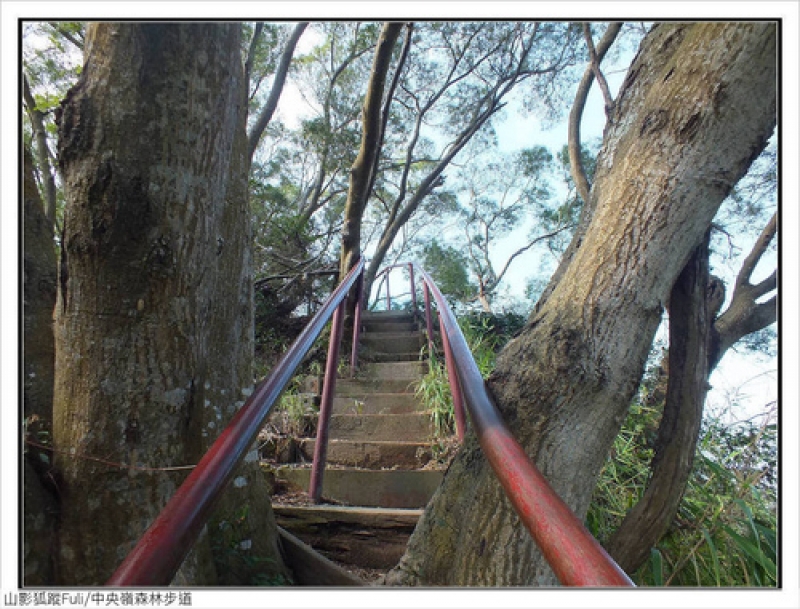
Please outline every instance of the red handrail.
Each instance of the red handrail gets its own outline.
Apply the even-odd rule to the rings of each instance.
[[[333,315],[332,325],[325,371],[324,382],[320,403],[313,460],[309,486],[309,497],[315,503],[320,503],[322,496],[323,475],[326,464],[329,426],[332,410],[337,375],[339,351],[345,313],[346,301],[342,301]],[[354,332],[354,344],[357,340],[357,332]]]
[[[633,586],[633,582],[613,560],[558,495],[539,471],[505,425],[499,412],[487,393],[483,379],[453,314],[443,296],[430,277],[422,268],[417,270],[437,303],[444,336],[449,343],[455,367],[476,434],[487,458],[512,504],[561,583],[572,586]]]
[[[432,336],[429,294],[437,303],[452,391],[464,398],[482,448],[510,500],[561,583],[576,586],[633,586],[631,580],[608,555],[551,487],[507,428],[487,392],[481,375],[451,310],[428,274],[418,267],[425,291],[427,334]],[[315,315],[266,380],[261,383],[191,473],[107,583],[111,586],[143,586],[168,585],[205,524],[216,501],[260,429],[273,405],[335,310],[326,382],[328,401],[332,401],[345,298],[358,280],[360,302],[364,263],[362,258]],[[326,437],[317,437],[320,453],[319,489],[324,465]],[[413,294],[414,266],[409,263]],[[358,341],[358,322],[352,340]],[[354,344],[353,359],[357,348]]]
[[[169,584],[204,526],[215,503],[266,420],[267,415],[333,313],[339,306],[363,272],[364,262],[362,258],[334,291],[287,351],[269,377],[259,385],[160,513],[108,582],[108,586],[160,586]]]

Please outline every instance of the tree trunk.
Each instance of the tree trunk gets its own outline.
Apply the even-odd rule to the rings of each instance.
[[[656,26],[646,37],[626,79],[605,137],[592,192],[594,216],[560,281],[517,338],[502,351],[488,386],[507,422],[558,493],[581,519],[585,515],[600,470],[641,378],[646,358],[672,285],[708,229],[719,205],[765,145],[775,125],[776,27],[771,23],[675,23]],[[472,437],[459,452],[409,542],[408,552],[388,578],[389,583],[433,585],[554,585],[553,574],[514,513]]]
[[[250,233],[247,194],[246,90],[242,69],[239,24],[101,24],[88,27],[85,67],[80,80],[65,99],[59,129],[59,158],[67,195],[61,285],[57,310],[54,434],[63,503],[58,560],[61,585],[104,584],[185,476],[186,470],[169,468],[194,464],[252,390],[251,363],[253,343]],[[209,526],[175,580],[186,585],[228,583],[237,565],[234,559],[265,558],[262,573],[284,575],[271,508],[253,450],[216,512],[217,523]]]
[[[608,552],[626,572],[633,573],[642,565],[655,545],[673,521],[692,469],[702,417],[703,406],[708,389],[710,337],[711,326],[716,312],[708,298],[708,288],[710,284],[707,237],[702,246],[698,248],[681,274],[671,292],[669,302],[669,327],[668,378],[663,413],[656,442],[651,478],[641,500],[628,513],[620,526],[605,545]]]
[[[23,409],[26,422],[26,440],[47,445],[52,421],[54,368],[53,312],[56,299],[56,260],[52,223],[46,216],[33,173],[33,160],[29,150],[24,148],[24,188],[23,192],[24,236],[24,312]],[[54,525],[58,505],[49,476],[52,455],[48,450],[30,444],[25,447],[23,537],[24,564],[23,583],[29,586],[53,584],[52,553]]]
[[[342,231],[342,246],[340,266],[340,277],[344,277],[357,262],[361,254],[361,230],[362,218],[368,202],[372,171],[376,165],[375,159],[379,155],[382,138],[383,117],[381,112],[385,82],[391,63],[392,51],[403,27],[403,23],[386,23],[383,27],[376,48],[369,83],[365,96],[362,114],[363,131],[359,153],[350,171],[350,184],[344,212],[344,221]]]
[[[607,549],[619,564],[631,573],[636,570],[646,561],[650,550],[667,531],[676,514],[690,474],[697,443],[710,376],[727,350],[746,335],[771,325],[776,319],[775,295],[765,303],[756,303],[757,299],[777,289],[776,272],[755,286],[750,283],[752,273],[775,235],[778,217],[774,214],[745,260],[735,283],[733,296],[727,309],[720,317],[716,316],[726,297],[723,280],[712,276],[696,285],[694,295],[687,293],[683,273],[670,296],[670,342],[668,386],[650,480],[642,498],[627,515],[607,543]],[[692,259],[684,272],[697,263]],[[686,336],[693,336],[695,340],[687,341]],[[691,312],[690,302],[697,309]],[[706,304],[700,305],[701,295]]]

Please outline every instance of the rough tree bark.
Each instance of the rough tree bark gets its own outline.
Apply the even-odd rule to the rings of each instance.
[[[253,342],[250,233],[247,194],[246,88],[242,68],[239,24],[162,24],[100,23],[88,27],[84,71],[62,105],[59,129],[59,158],[67,197],[57,321],[54,432],[57,470],[61,476],[62,513],[58,556],[58,584],[87,585],[105,582],[186,475],[173,467],[194,464],[252,390],[251,362]],[[247,583],[246,566],[261,557],[260,574],[285,576],[266,488],[253,450],[229,487],[212,522],[175,580],[185,584]]]
[[[775,125],[776,83],[776,28],[774,23],[674,23],[656,25],[644,40],[625,81],[604,139],[593,190],[594,216],[568,267],[544,304],[534,312],[520,335],[502,351],[488,385],[505,419],[552,485],[579,517],[584,517],[600,470],[639,381],[664,306],[677,277],[707,231],[719,205],[765,145]],[[389,583],[413,585],[554,585],[553,574],[508,503],[472,437],[459,452],[411,538],[406,555],[387,579]]]
[[[53,312],[56,300],[57,268],[52,222],[47,218],[34,176],[32,155],[26,146],[24,151],[23,222],[24,226],[23,307],[24,350],[23,367],[23,410],[26,421],[26,440],[47,445],[52,422],[54,365]],[[54,524],[57,513],[57,500],[50,476],[51,452],[29,443],[25,451],[23,489],[24,512],[23,517],[24,585],[51,585],[53,578],[52,556]]]

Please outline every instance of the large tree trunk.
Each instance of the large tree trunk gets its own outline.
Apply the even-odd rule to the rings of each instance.
[[[776,24],[677,23],[656,26],[646,37],[623,86],[611,124],[607,129],[591,196],[595,214],[560,281],[520,334],[503,350],[488,384],[504,417],[552,485],[579,517],[584,517],[600,470],[641,377],[647,355],[672,285],[708,229],[719,205],[764,146],[775,125],[776,81]],[[473,438],[459,452],[411,539],[407,553],[389,579],[390,583],[441,585],[546,585],[556,583],[551,571],[509,505]]]
[[[105,582],[181,482],[187,471],[170,469],[195,463],[251,391],[252,323],[251,258],[247,190],[246,93],[241,60],[239,24],[92,24],[87,31],[86,62],[80,81],[64,101],[59,133],[59,158],[67,193],[61,286],[57,308],[54,433],[63,502],[58,559],[59,583],[87,585]],[[227,491],[208,535],[203,535],[176,580],[184,584],[211,584],[249,577],[239,568],[259,555],[263,574],[283,574],[269,500],[253,452]]]
[[[24,224],[24,315],[23,408],[26,421],[26,440],[47,445],[52,421],[54,368],[53,312],[56,299],[57,271],[52,222],[47,218],[33,174],[33,160],[29,150],[25,147],[23,204]],[[23,580],[25,585],[47,585],[53,583],[52,552],[54,525],[58,505],[50,477],[51,455],[48,450],[28,443],[25,453],[23,491],[24,495],[23,536],[24,563]]]

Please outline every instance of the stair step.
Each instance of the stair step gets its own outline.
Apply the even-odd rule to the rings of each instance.
[[[390,333],[418,333],[420,330],[418,323],[412,319],[406,321],[384,321],[374,320],[362,322],[363,330],[362,336],[367,335]]]
[[[387,353],[380,351],[376,351],[369,349],[363,349],[359,354],[359,360],[366,362],[399,362],[420,361],[420,351],[412,351],[401,353]]]
[[[405,551],[407,542],[423,511],[419,509],[394,509],[339,506],[285,506],[275,505],[273,509],[279,526],[289,530],[295,535],[339,562],[374,569],[388,569],[397,564]]]
[[[365,380],[370,381],[392,379],[398,379],[417,380],[427,372],[427,364],[420,361],[401,361],[399,362],[380,362],[365,364],[358,372],[358,376],[353,380]]]
[[[362,316],[362,322],[390,322],[415,320],[415,316],[412,312],[406,311],[378,311],[374,312],[366,311]]]
[[[337,397],[352,397],[361,398],[366,395],[387,393],[408,394],[413,395],[416,381],[408,379],[358,380],[342,379],[337,381],[335,393]]]
[[[384,333],[367,333],[362,336],[361,343],[365,349],[373,352],[388,353],[400,353],[419,352],[423,344],[422,335],[418,332],[411,333],[405,332],[388,332]]]
[[[380,470],[327,468],[324,473],[322,494],[325,499],[358,506],[396,508],[424,508],[441,482],[444,474],[444,470]],[[276,469],[276,477],[301,490],[308,490],[311,468],[282,466]]]
[[[413,413],[419,410],[416,399],[413,393],[369,393],[361,396],[335,397],[333,403],[333,413],[338,414],[392,414]]]
[[[327,462],[334,465],[364,468],[369,469],[396,468],[408,470],[423,467],[432,459],[432,447],[430,442],[370,441],[359,441],[332,439],[328,441]],[[313,438],[301,439],[298,448],[303,458],[308,461],[313,461],[314,449],[317,441]]]
[[[331,439],[345,440],[402,441],[420,441],[427,440],[432,434],[430,419],[430,414],[423,412],[400,414],[335,414],[331,416],[329,430]]]
[[[275,515],[288,521],[315,523],[325,522],[354,523],[377,528],[388,528],[407,527],[413,529],[424,512],[421,508],[393,508],[327,505],[298,506],[290,505],[275,505],[273,509]]]

